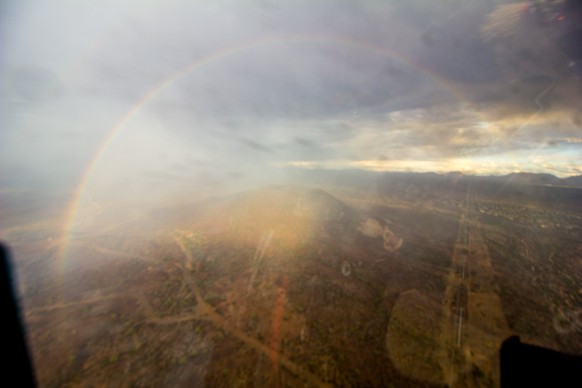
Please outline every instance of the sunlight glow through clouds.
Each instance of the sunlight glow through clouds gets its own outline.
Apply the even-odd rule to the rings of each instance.
[[[469,174],[480,175],[502,175],[520,172],[546,172],[561,177],[565,177],[580,174],[582,161],[581,146],[575,150],[553,149],[543,149],[538,151],[520,150],[494,155],[459,158],[452,158],[436,160],[356,160],[304,161],[295,161],[287,164],[291,166],[305,168],[341,169],[346,168],[360,169],[372,171],[401,172],[428,172],[445,173],[453,171],[458,171]]]
[[[379,171],[438,172],[460,171],[468,174],[485,175],[501,175],[518,172],[547,173],[562,177],[579,174],[582,160],[582,139],[579,135],[579,129],[571,120],[571,115],[562,110],[548,111],[541,115],[534,113],[495,118],[493,114],[481,115],[459,109],[452,109],[448,116],[435,109],[413,109],[389,113],[387,121],[362,121],[355,125],[358,129],[351,138],[328,144],[327,148],[334,150],[334,157],[308,160],[297,160],[289,162],[290,166],[309,168],[342,169],[346,168]]]

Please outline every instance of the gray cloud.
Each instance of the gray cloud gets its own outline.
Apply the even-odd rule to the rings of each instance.
[[[75,186],[98,155],[92,179],[94,183],[123,182],[125,177],[183,184],[199,181],[220,187],[234,180],[249,182],[277,179],[281,173],[279,166],[296,161],[367,160],[434,161],[531,150],[544,143],[561,151],[562,139],[580,138],[577,78],[565,66],[552,34],[540,41],[530,38],[548,31],[522,21],[510,24],[512,11],[485,0],[464,3],[421,0],[401,2],[366,2],[338,1],[280,2],[256,1],[199,3],[183,1],[110,2],[83,6],[64,1],[6,5],[2,14],[2,56],[0,84],[0,106],[4,115],[0,137],[1,184],[65,180]],[[516,62],[521,73],[511,70]]]

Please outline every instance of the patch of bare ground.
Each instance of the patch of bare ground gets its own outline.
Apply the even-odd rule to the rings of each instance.
[[[444,383],[444,376],[441,366],[444,355],[438,339],[441,330],[442,312],[440,301],[432,299],[416,290],[411,290],[401,294],[393,308],[388,326],[386,340],[389,357],[399,371],[408,376],[419,380],[435,384]]]

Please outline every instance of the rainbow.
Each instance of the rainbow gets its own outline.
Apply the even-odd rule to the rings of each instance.
[[[473,107],[471,100],[466,97],[462,91],[449,81],[436,74],[425,66],[414,61],[401,54],[383,47],[378,47],[367,42],[330,36],[289,36],[269,38],[245,43],[225,48],[193,62],[181,68],[169,75],[146,92],[116,123],[96,150],[93,157],[85,169],[74,193],[72,203],[66,212],[61,251],[58,257],[60,268],[65,268],[69,247],[71,240],[71,234],[75,224],[80,202],[84,195],[87,186],[96,167],[109,147],[117,136],[131,120],[139,112],[162,91],[192,72],[206,66],[231,56],[247,51],[268,46],[288,43],[307,44],[319,43],[340,46],[349,47],[374,53],[414,69],[431,80],[455,99],[469,107]]]

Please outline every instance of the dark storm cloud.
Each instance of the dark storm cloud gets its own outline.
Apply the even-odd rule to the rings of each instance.
[[[438,104],[459,102],[431,78],[436,75],[453,87],[463,88],[463,97],[477,104],[511,104],[517,112],[538,107],[533,100],[544,90],[523,77],[523,81],[505,73],[515,61],[499,47],[511,46],[513,52],[520,52],[521,46],[532,52],[529,65],[537,77],[556,74],[563,63],[546,64],[547,39],[543,40],[537,50],[529,49],[537,43],[521,37],[529,32],[541,33],[534,27],[523,28],[516,21],[510,37],[490,38],[492,30],[506,28],[508,10],[496,11],[490,2],[467,2],[460,6],[453,2],[438,5],[425,1],[409,2],[369,2],[361,5],[351,2],[320,2],[298,3],[244,2],[228,7],[186,7],[181,3],[165,6],[155,18],[140,18],[129,14],[85,59],[93,78],[91,87],[103,94],[128,99],[137,99],[169,76],[188,65],[236,47],[249,46],[234,53],[223,55],[177,81],[169,93],[156,99],[156,104],[179,104],[178,110],[186,110],[198,119],[230,120],[245,116],[257,117],[318,118],[372,114],[376,112],[430,107]],[[411,67],[407,61],[418,63],[426,70]],[[271,43],[256,44],[262,40],[271,40]],[[376,47],[375,51],[364,46]]]

